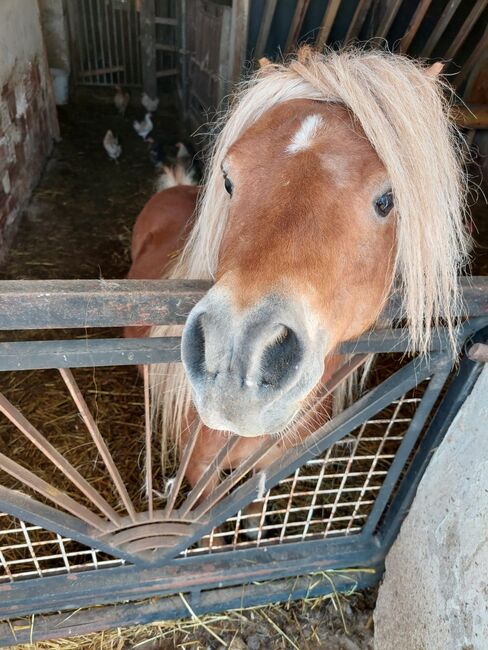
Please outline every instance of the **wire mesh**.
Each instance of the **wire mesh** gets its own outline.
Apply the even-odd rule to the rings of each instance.
[[[93,512],[97,511],[97,500],[90,500],[71,483],[71,470],[63,474],[42,452],[42,446],[51,443],[94,488],[116,517],[106,521],[114,532],[137,523],[171,521],[174,512],[162,509],[169,503],[162,476],[160,462],[156,461],[158,442],[148,423],[150,416],[147,367],[141,377],[133,366],[114,368],[78,369],[73,372],[44,371],[4,373],[13,382],[3,390],[29,417],[46,441],[39,446],[27,441],[33,449],[27,451],[19,431],[13,436],[13,422],[5,417],[0,423],[0,437],[9,441],[6,451],[16,462],[44,477],[54,489],[67,494]],[[361,531],[426,387],[425,381],[333,445],[321,456],[310,460],[266,493],[257,495],[256,500],[184,552],[182,556],[357,534]],[[0,582],[123,565],[124,561],[96,550],[79,542],[3,514],[0,518]],[[0,472],[0,484],[36,497],[41,503],[49,503],[48,495],[43,499],[19,479]],[[182,516],[182,504],[188,503],[189,484],[182,480],[175,503],[175,516]],[[188,521],[199,520],[197,513],[201,502],[197,499],[186,512]],[[38,390],[28,390],[28,383],[35,385],[36,378],[44,388],[41,401]],[[376,385],[389,374],[384,372],[381,377],[372,377],[371,384]],[[151,481],[144,474],[144,467],[152,467]],[[122,480],[125,486],[121,496],[119,484]]]
[[[265,545],[356,534],[360,532],[374,504],[377,495],[428,383],[424,382],[362,425],[348,436],[331,446],[321,457],[311,460],[254,502],[252,509],[240,511],[223,526],[214,530],[197,545],[186,551],[186,555],[206,553],[221,550],[258,547]]]
[[[112,557],[95,549],[84,546],[73,540],[37,526],[28,524],[8,514],[0,513],[0,583],[11,582],[15,580],[46,577],[54,575],[119,566],[125,564],[124,560]]]

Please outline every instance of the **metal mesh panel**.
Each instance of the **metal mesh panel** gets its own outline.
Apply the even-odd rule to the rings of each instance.
[[[424,383],[390,405],[374,418],[369,420],[351,434],[332,446],[319,458],[311,460],[289,477],[254,502],[251,511],[240,511],[219,529],[214,529],[209,536],[205,537],[202,544],[189,550],[186,554],[203,553],[230,548],[246,548],[279,543],[354,534],[360,532],[366,520],[425,389]]]
[[[94,549],[86,547],[71,539],[26,523],[4,513],[0,513],[0,583],[21,579],[45,577],[52,575],[117,566],[124,564],[123,560],[111,557]]]
[[[41,453],[28,459],[17,456],[17,462],[42,475],[61,491],[67,491],[94,514],[97,501],[91,496],[73,491],[71,482],[77,470],[95,488],[112,520],[110,531],[121,531],[137,522],[166,521],[171,525],[171,517],[164,517],[165,496],[161,478],[161,467],[154,457],[159,449],[153,434],[152,454],[144,458],[149,431],[144,422],[144,402],[148,400],[146,371],[143,382],[130,367],[76,370],[76,377],[63,375],[69,382],[65,385],[49,371],[36,371],[45,378],[43,399],[47,401],[51,389],[57,400],[52,410],[35,412],[28,391],[15,401],[22,409],[30,407],[29,417],[39,428],[38,444],[42,444],[42,434],[48,428],[48,437],[73,465],[63,477],[56,464],[48,463]],[[211,552],[358,534],[365,523],[391,464],[425,390],[425,381],[333,445],[321,456],[308,462],[232,517],[182,554],[186,556]],[[74,540],[23,522],[8,515],[0,515],[0,580],[4,581],[122,565],[124,561],[92,549]],[[123,493],[111,477],[98,452],[102,439],[107,445],[107,453],[113,455],[116,470],[121,470],[121,485],[126,486],[129,518],[124,514]],[[79,414],[73,402],[62,398],[61,387],[87,396],[86,408],[94,415],[91,435],[85,429],[90,423],[83,414],[83,404],[78,402]],[[49,503],[48,495],[41,495],[11,478],[5,484],[35,497],[43,503]],[[150,499],[144,488],[144,466],[152,466]],[[197,500],[188,512],[187,521],[199,522]],[[61,446],[61,433],[73,431],[72,445]],[[189,487],[183,480],[177,502],[184,503]],[[47,426],[59,418],[63,430],[58,434]],[[134,432],[125,429],[122,438],[120,426],[129,419]],[[117,414],[109,416],[114,400],[117,400]],[[89,524],[90,520],[80,511],[74,513]],[[10,446],[10,454],[15,458],[17,443]],[[112,383],[118,374],[121,382],[119,389]],[[42,417],[47,413],[51,419],[43,427]],[[173,538],[168,547],[180,540]],[[31,383],[35,373],[28,373]],[[371,382],[375,384],[380,380],[376,376]],[[10,440],[14,440],[9,423]],[[57,508],[66,506],[55,502]]]

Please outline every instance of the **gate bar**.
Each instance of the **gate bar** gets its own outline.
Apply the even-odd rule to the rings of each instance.
[[[184,324],[189,311],[211,286],[211,282],[203,280],[84,280],[69,281],[61,280],[37,281],[15,280],[11,281],[0,281],[0,330],[25,329],[42,329],[112,327],[128,325],[171,324]],[[488,288],[488,276],[460,277],[464,305],[462,313],[471,317],[488,316],[487,292]],[[379,319],[400,318],[400,297],[393,295]]]

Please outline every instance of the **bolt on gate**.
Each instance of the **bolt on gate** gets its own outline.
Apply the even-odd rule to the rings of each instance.
[[[457,335],[462,357],[455,365],[445,330],[437,328],[428,357],[406,356],[407,337],[399,319],[397,327],[372,332],[341,347],[348,361],[331,379],[325,390],[332,391],[374,352],[378,359],[364,394],[260,474],[252,470],[278,439],[266,436],[260,448],[233,471],[220,475],[220,464],[237,439],[232,435],[193,490],[185,485],[184,474],[192,452],[193,434],[170,481],[162,480],[158,436],[152,425],[148,379],[149,366],[179,361],[179,338],[121,339],[113,329],[126,325],[183,324],[189,311],[210,286],[204,281],[0,281],[0,328],[4,334],[0,347],[1,390],[0,513],[0,621],[0,646],[83,633],[99,629],[187,616],[190,610],[196,614],[368,587],[381,578],[385,556],[395,537],[430,458],[479,375],[488,334],[488,278],[463,279],[465,313]],[[199,496],[216,473],[221,476],[219,485],[206,499]],[[398,315],[399,300],[392,298],[385,311],[388,318]],[[258,517],[245,511],[250,503],[259,503]],[[105,416],[107,405],[119,409]],[[123,430],[125,418],[133,429]]]

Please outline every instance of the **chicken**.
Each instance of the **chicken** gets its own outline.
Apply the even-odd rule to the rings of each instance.
[[[109,157],[117,163],[120,156],[122,152],[122,148],[118,141],[117,137],[113,133],[111,130],[107,130],[103,140],[103,145]]]
[[[145,140],[153,128],[153,123],[151,117],[151,115],[148,111],[145,116],[144,120],[140,121],[134,120],[133,125],[134,129],[139,136]]]
[[[124,116],[128,105],[130,100],[130,96],[128,92],[123,89],[120,85],[116,85],[115,88],[117,92],[114,96],[114,103],[117,110],[122,116]]]
[[[144,92],[141,97],[141,102],[142,106],[146,109],[147,112],[152,113],[156,111],[158,107],[159,103],[159,98],[151,99],[148,94]]]

